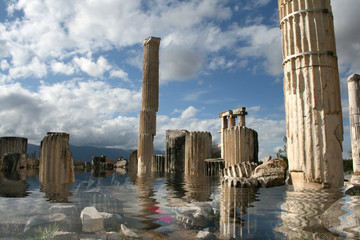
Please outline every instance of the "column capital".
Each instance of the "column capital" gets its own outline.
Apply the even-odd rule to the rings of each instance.
[[[146,38],[143,43],[144,46],[151,43],[158,43],[156,44],[160,45],[160,42],[161,38],[151,36],[147,38]]]

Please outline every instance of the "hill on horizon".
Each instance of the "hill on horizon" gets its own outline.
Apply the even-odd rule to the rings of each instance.
[[[90,162],[93,156],[99,156],[103,155],[109,158],[116,160],[121,156],[127,159],[128,159],[130,154],[133,150],[128,150],[113,148],[102,148],[90,146],[79,146],[71,145],[70,143],[70,150],[71,150],[74,161],[81,160],[86,162]],[[40,158],[39,157],[40,150],[40,146],[32,144],[28,144],[27,152],[29,157],[35,152],[36,152],[36,157]]]

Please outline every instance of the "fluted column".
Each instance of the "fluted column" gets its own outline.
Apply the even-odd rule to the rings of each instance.
[[[140,119],[137,158],[138,156],[138,174],[143,174],[151,172],[151,167],[152,157],[154,153],[153,140],[156,133],[156,112],[158,111],[159,93],[159,54],[160,38],[150,37],[143,42],[144,48],[143,79],[142,88],[142,105],[140,113]]]
[[[41,142],[40,151],[39,178],[40,182],[43,184],[59,184],[72,183],[75,181],[74,172],[73,160],[71,152],[69,146],[69,134],[60,132],[48,132]]]
[[[185,138],[185,174],[196,175],[205,175],[205,159],[209,158],[211,157],[212,141],[212,137],[210,132],[187,132]]]
[[[356,74],[352,74],[348,79],[348,84],[349,106],[350,128],[352,152],[353,166],[353,171],[354,173],[351,179],[351,183],[360,184],[360,88],[359,83],[360,79],[360,75]]]
[[[287,130],[287,153],[289,161],[289,169],[294,183],[295,189],[329,187],[338,187],[343,185],[343,168],[342,151],[343,129],[338,67],[335,44],[333,17],[329,0],[277,0],[280,14],[280,26],[282,33],[284,81],[284,92]]]

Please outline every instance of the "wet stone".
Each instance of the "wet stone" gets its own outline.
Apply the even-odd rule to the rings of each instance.
[[[85,232],[94,232],[103,231],[104,229],[103,217],[102,216],[96,209],[95,207],[85,207],[82,211],[80,216],[82,223],[82,231]]]
[[[138,238],[139,236],[135,233],[129,229],[123,224],[121,224],[121,231],[125,236],[129,237]]]

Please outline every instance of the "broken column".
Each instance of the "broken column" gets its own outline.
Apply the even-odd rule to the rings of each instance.
[[[68,183],[73,183],[75,179],[74,176],[74,166],[73,161],[72,154],[69,147],[69,134],[60,132],[48,132],[41,142],[40,151],[39,179],[41,183],[45,184],[52,183],[57,183],[61,184]]]
[[[258,162],[258,137],[257,132],[252,129],[245,127],[245,117],[247,114],[245,106],[234,110],[229,110],[219,114],[219,118],[223,119],[222,120],[221,139],[221,152],[222,157],[225,161],[225,167],[227,167],[246,161]],[[239,117],[239,123],[236,127],[236,118]],[[227,119],[230,119],[228,124]]]
[[[19,167],[22,168],[26,168],[27,154],[27,138],[19,137],[1,137],[0,140],[0,159],[4,159],[4,155],[6,154],[13,153],[19,153],[20,155]]]
[[[138,159],[138,174],[145,174],[151,172],[151,165],[152,157],[154,153],[153,140],[156,133],[156,112],[158,111],[159,91],[159,52],[160,38],[150,37],[143,42],[144,48],[143,78],[142,89],[142,104],[140,114],[140,120],[137,157]]]
[[[165,164],[165,172],[184,172],[185,158],[185,137],[188,132],[187,130],[167,130],[166,133],[166,148],[165,153],[166,157]]]
[[[360,184],[360,88],[359,83],[360,79],[360,75],[356,74],[352,74],[348,79],[348,84],[349,106],[350,130],[352,151],[353,167],[353,175],[351,179],[351,183]]]
[[[280,14],[280,26],[282,34],[284,81],[284,91],[287,133],[287,154],[289,161],[289,169],[295,189],[330,187],[342,187],[344,182],[342,151],[343,129],[338,68],[333,21],[333,17],[329,0],[316,1],[310,0],[277,0]]]
[[[200,132],[197,131],[193,132],[188,132],[185,137],[185,174],[196,175],[200,174],[201,175],[205,175],[205,159],[211,158],[212,146],[212,137],[210,132]]]

